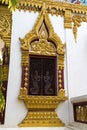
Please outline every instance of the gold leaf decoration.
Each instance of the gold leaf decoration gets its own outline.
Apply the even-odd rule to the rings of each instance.
[[[77,31],[78,27],[82,26],[81,25],[81,22],[87,22],[87,16],[75,15],[72,17],[73,25],[73,32],[75,40],[76,42],[77,40]]]
[[[8,20],[6,16],[3,16],[1,13],[0,15],[0,34],[3,35],[7,35],[10,31],[10,25]]]

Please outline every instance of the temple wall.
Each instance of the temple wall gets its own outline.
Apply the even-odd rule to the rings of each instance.
[[[87,49],[86,51],[87,45],[87,32],[86,27],[87,29],[87,23],[83,22],[82,24],[81,22],[81,26],[78,28],[77,37],[77,42],[76,44],[73,36],[72,30],[68,30],[67,28],[67,35],[66,33],[67,41],[67,56],[68,72],[68,80],[69,96],[70,98],[78,96],[87,95],[87,77],[86,79],[87,75]]]
[[[24,118],[26,116],[27,110],[25,107],[24,103],[22,101],[18,100],[18,97],[21,85],[21,54],[19,37],[24,38],[25,34],[29,32],[32,28],[38,15],[38,13],[36,13],[30,12],[32,13],[20,11],[21,12],[17,11],[15,12],[13,12],[12,19],[12,30],[11,49],[10,56],[9,75],[8,83],[7,98],[6,111],[5,118],[5,122],[4,127],[17,127],[17,126]],[[87,80],[86,81],[87,73],[87,57],[86,44],[87,38],[86,40],[87,31],[86,29],[87,25],[86,23],[82,23],[82,25],[78,30],[77,44],[75,42],[72,30],[68,29],[64,29],[64,22],[62,17],[58,16],[58,17],[50,15],[50,18],[55,31],[61,39],[63,43],[66,43],[65,65],[65,74],[64,72],[65,80],[65,85],[66,95],[70,98],[82,95],[85,95],[87,92],[87,86],[86,88]],[[66,124],[71,121],[73,121],[73,117],[70,113],[71,109],[72,111],[72,106],[71,106],[69,101],[67,101],[65,102],[60,104],[59,108],[56,111],[63,122]],[[60,128],[55,128],[55,130],[64,130],[64,128],[62,128],[58,127]],[[44,128],[47,129],[49,128]]]
[[[77,37],[77,42],[75,42],[74,37],[72,31],[73,30],[67,29],[66,28],[66,33],[67,47],[66,45],[67,52],[66,50],[67,54],[67,69],[68,67],[67,74],[67,83],[69,99],[69,122],[73,122],[74,118],[73,120],[73,107],[70,100],[72,99],[70,98],[73,98],[81,96],[87,95],[87,49],[86,51],[87,45],[87,32],[86,27],[87,29],[87,23],[83,22],[82,22],[80,27],[78,28]],[[83,100],[84,102],[84,99]]]

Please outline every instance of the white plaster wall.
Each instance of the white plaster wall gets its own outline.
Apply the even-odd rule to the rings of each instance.
[[[67,54],[67,59],[68,75],[68,84],[69,96],[70,98],[78,96],[87,95],[87,28],[86,30],[87,26],[87,23],[82,23],[82,27],[81,25],[78,29],[77,36],[77,43],[75,43],[74,37],[72,31],[73,30],[67,29],[66,32],[66,40],[67,42],[66,41],[67,46],[66,44]]]
[[[54,32],[57,33],[60,38],[63,44],[64,42],[65,44],[65,32],[64,25],[64,21],[63,17],[54,15],[52,16],[53,15],[49,15],[52,25],[54,29]]]
[[[13,12],[12,19],[12,31],[11,48],[10,58],[9,75],[8,83],[7,98],[6,110],[5,119],[5,125],[2,127],[17,127],[18,124],[23,120],[26,115],[27,111],[23,102],[19,100],[18,101],[18,97],[21,85],[21,55],[20,44],[19,37],[24,38],[25,34],[29,32],[32,28],[38,15],[38,13],[36,13],[30,12],[32,13],[21,11],[22,12],[17,11],[15,12]],[[51,21],[52,19],[52,25],[53,23],[54,30],[59,36],[62,40],[63,43],[65,43],[65,37],[63,23],[63,18],[59,16],[59,17],[54,16],[50,16]],[[64,123],[67,123],[68,119],[68,115],[67,117],[68,111],[68,106],[66,101],[63,105],[63,103],[60,104],[59,108],[56,109],[56,112],[59,113],[59,117],[63,120]],[[65,129],[61,127],[59,127],[59,128],[55,127],[53,129],[58,130],[56,129],[63,130]],[[44,129],[52,129],[52,128],[46,127],[48,128],[43,128]],[[42,128],[38,128],[38,129],[42,129]],[[67,91],[67,86],[66,89]],[[34,129],[33,127],[32,129]]]
[[[71,102],[70,103],[70,98],[86,95],[87,95],[87,28],[86,30],[87,26],[87,23],[82,23],[82,27],[81,25],[78,29],[77,36],[77,42],[75,42],[74,36],[72,30],[70,29],[66,29],[66,44],[67,66],[67,84],[69,100],[69,122],[73,122],[74,121],[73,112],[73,106]]]

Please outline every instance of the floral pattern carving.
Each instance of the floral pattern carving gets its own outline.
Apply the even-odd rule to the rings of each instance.
[[[0,34],[3,35],[7,35],[10,31],[10,25],[8,20],[6,16],[3,16],[1,13],[0,15]]]

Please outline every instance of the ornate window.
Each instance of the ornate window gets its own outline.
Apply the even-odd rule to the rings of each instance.
[[[20,92],[19,99],[23,100],[28,110],[27,116],[25,118],[19,125],[20,127],[29,126],[63,126],[64,124],[58,117],[55,111],[55,110],[58,106],[59,103],[66,100],[68,98],[65,96],[64,83],[64,78],[63,74],[64,68],[64,52],[65,44],[61,44],[63,43],[54,31],[52,26],[48,15],[45,9],[45,4],[42,9],[33,28],[30,32],[25,35],[24,39],[19,38],[22,44],[21,46],[22,54],[22,79]]]

